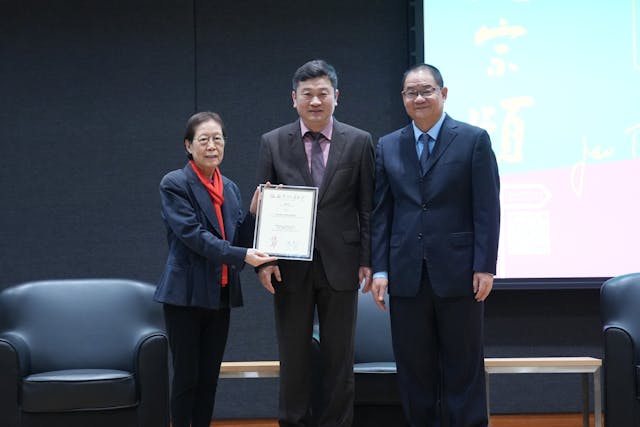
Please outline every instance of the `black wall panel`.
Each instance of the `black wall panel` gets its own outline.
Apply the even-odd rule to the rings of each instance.
[[[4,286],[35,279],[50,278],[117,276],[156,281],[166,252],[162,226],[160,222],[157,185],[163,173],[181,162],[180,139],[184,120],[194,107],[194,84],[193,14],[190,2],[143,0],[123,2],[77,0],[60,2],[34,1],[0,2],[0,26],[2,30],[0,127],[1,157],[0,178],[1,222],[0,283]]]
[[[198,1],[196,5],[196,21],[198,109],[218,110],[226,120],[230,140],[223,170],[228,174],[239,173],[233,178],[248,192],[254,184],[253,173],[260,134],[297,118],[291,99],[291,78],[297,68],[309,59],[322,58],[334,65],[338,71],[340,95],[335,115],[338,119],[370,131],[375,139],[406,123],[400,92],[400,79],[408,64],[406,16],[406,7],[397,1],[363,0],[345,2],[337,0],[319,2],[277,0],[266,2],[220,2]]]

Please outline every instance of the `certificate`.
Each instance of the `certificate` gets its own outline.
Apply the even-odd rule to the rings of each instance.
[[[314,187],[288,186],[268,187],[261,184],[261,193],[258,206],[254,239],[254,248],[273,256],[283,259],[311,261],[313,257],[318,188]]]

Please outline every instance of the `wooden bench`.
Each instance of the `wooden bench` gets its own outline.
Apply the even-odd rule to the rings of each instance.
[[[592,374],[593,382],[594,410],[594,421],[595,427],[602,427],[602,407],[601,372],[602,360],[589,357],[550,357],[548,358],[485,358],[486,385],[487,395],[487,413],[490,414],[489,393],[490,376],[494,374],[562,373],[578,373],[583,374],[582,382],[583,394],[583,427],[589,427],[589,399],[588,376]],[[279,376],[279,361],[244,361],[242,362],[223,362],[221,367],[220,378],[273,378]]]
[[[582,373],[583,407],[583,427],[589,427],[589,397],[588,376],[591,375],[593,379],[594,417],[594,427],[602,427],[602,404],[601,371],[602,361],[596,358],[586,357],[549,357],[547,358],[485,358],[487,401],[487,411],[489,415],[489,377],[493,374],[518,374],[541,373]]]
[[[244,361],[242,362],[222,362],[220,373],[220,378],[273,378],[279,376],[279,361]]]

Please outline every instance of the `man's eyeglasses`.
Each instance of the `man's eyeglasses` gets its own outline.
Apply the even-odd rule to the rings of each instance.
[[[429,97],[435,93],[440,88],[438,87],[427,86],[419,90],[415,89],[408,89],[401,92],[406,98],[411,100],[415,99],[419,96],[425,98]]]
[[[215,145],[215,146],[220,147],[224,145],[225,141],[224,137],[220,135],[214,136],[204,136],[204,135],[197,138],[196,141],[201,147],[207,147],[210,141]]]

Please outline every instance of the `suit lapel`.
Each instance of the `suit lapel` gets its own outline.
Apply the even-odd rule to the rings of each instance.
[[[416,143],[412,125],[410,124],[402,130],[400,136],[399,145],[400,153],[403,164],[408,165],[413,165],[410,167],[414,168],[417,174],[420,174],[420,161],[417,155],[416,147]]]
[[[222,236],[221,229],[216,216],[211,197],[206,189],[199,180],[199,179],[188,163],[184,170],[188,180],[189,185],[194,195],[199,208],[203,211],[206,217],[220,238]]]
[[[338,164],[343,154],[346,142],[345,130],[341,123],[334,118],[333,123],[332,139],[331,139],[329,147],[329,153],[321,186],[320,187],[318,197],[318,201],[320,201],[327,190],[331,179],[335,172]]]
[[[425,176],[448,148],[457,135],[455,130],[456,124],[447,116],[446,116],[441,128],[433,150],[427,162]]]
[[[238,211],[238,206],[236,196],[231,190],[230,184],[223,178],[224,186],[224,202],[222,206],[222,213],[225,231],[225,236],[227,241],[233,242],[234,238],[236,224],[237,220],[236,216]]]

